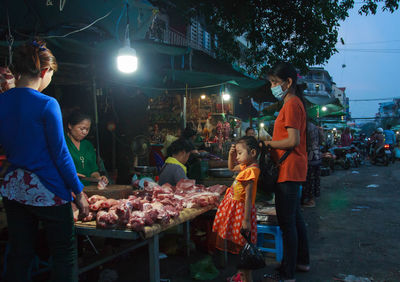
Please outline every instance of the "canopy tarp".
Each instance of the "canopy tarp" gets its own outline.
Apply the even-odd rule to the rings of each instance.
[[[334,104],[338,102],[336,101],[340,101],[336,98],[334,98],[326,96],[316,96],[304,95],[305,99],[309,101],[310,103],[321,106],[329,104]]]

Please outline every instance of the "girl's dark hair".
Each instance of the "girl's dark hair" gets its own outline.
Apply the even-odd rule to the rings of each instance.
[[[252,149],[256,150],[256,155],[257,157],[260,151],[260,148],[258,144],[258,142],[255,137],[251,136],[243,136],[235,143],[238,144],[245,144],[247,148],[247,149],[249,153]]]
[[[73,111],[67,116],[66,120],[66,124],[67,126],[69,125],[74,126],[82,122],[82,121],[87,120],[91,121],[91,117],[87,114],[83,113],[79,111]]]
[[[58,65],[54,56],[50,50],[46,46],[46,42],[37,38],[36,40],[30,41],[18,47],[14,52],[13,57],[13,62],[10,66],[10,70],[17,79],[21,75],[26,75],[32,77],[37,77],[43,69],[49,68],[50,70],[57,71]]]
[[[180,152],[185,151],[186,153],[190,152],[195,149],[194,145],[189,141],[185,139],[181,138],[178,139],[170,144],[170,145],[167,149],[167,153],[168,157],[169,157]]]
[[[268,72],[268,76],[274,76],[279,78],[285,81],[289,78],[293,79],[292,80],[292,86],[290,87],[295,87],[295,94],[302,102],[304,107],[306,118],[306,133],[307,131],[307,122],[308,118],[307,111],[305,99],[303,94],[303,90],[305,89],[304,85],[301,85],[297,84],[297,72],[295,68],[292,64],[285,62],[281,62],[272,67]],[[308,143],[308,134],[306,134],[306,143]]]
[[[255,129],[251,127],[247,127],[249,128],[246,128],[245,133],[246,134],[249,132],[247,131],[253,130]]]

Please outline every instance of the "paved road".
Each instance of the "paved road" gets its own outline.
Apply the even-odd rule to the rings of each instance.
[[[398,162],[387,167],[366,165],[358,169],[350,169],[346,171],[338,171],[327,177],[322,178],[322,188],[321,195],[315,208],[307,208],[304,212],[308,227],[312,265],[312,272],[305,274],[299,274],[296,281],[333,281],[333,277],[339,273],[372,278],[376,281],[400,281],[400,163]],[[367,187],[373,184],[379,187]]]

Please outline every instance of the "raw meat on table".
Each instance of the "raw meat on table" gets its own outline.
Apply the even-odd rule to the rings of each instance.
[[[104,211],[102,210],[97,213],[96,222],[97,226],[100,228],[104,228],[109,229],[116,228],[118,225],[118,216],[115,209],[111,209],[108,211]]]
[[[90,204],[94,204],[98,201],[102,200],[104,200],[102,201],[107,200],[107,198],[103,196],[98,195],[94,195],[92,196],[88,199],[88,203]]]

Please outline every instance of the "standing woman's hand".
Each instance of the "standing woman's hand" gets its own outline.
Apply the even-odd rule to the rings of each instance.
[[[86,199],[86,198],[82,192],[76,195],[76,197],[75,202],[78,207],[80,210],[80,215],[83,217],[81,218],[88,216],[89,214],[89,205]]]

